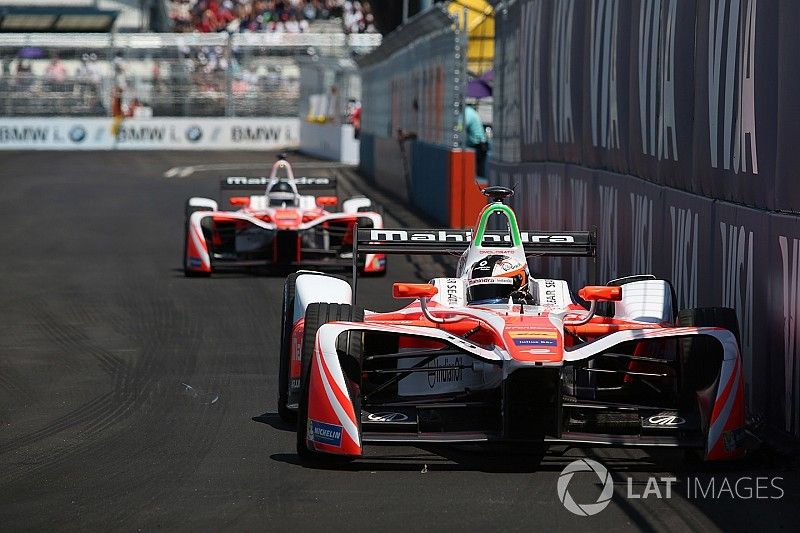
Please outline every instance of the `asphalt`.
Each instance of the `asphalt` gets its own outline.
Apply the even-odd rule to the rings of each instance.
[[[799,523],[800,480],[796,459],[767,450],[742,463],[715,468],[685,462],[681,452],[552,448],[543,458],[500,449],[387,447],[370,448],[367,457],[337,471],[308,468],[296,459],[292,429],[284,427],[274,413],[282,278],[233,274],[185,280],[180,269],[184,199],[191,195],[215,195],[218,179],[227,174],[256,173],[271,163],[271,155],[260,153],[94,153],[0,152],[0,527],[3,531],[274,530],[326,531],[336,529],[405,531],[456,530],[717,530],[792,529]],[[615,490],[607,508],[589,518],[570,514],[558,499],[557,482],[563,467],[582,456],[597,460],[610,470]],[[360,286],[366,307],[386,309],[394,305],[389,296],[390,282],[423,280],[445,272],[448,260],[396,257],[385,279],[366,279]],[[349,186],[381,200],[391,224],[418,225],[426,221],[362,183],[351,171],[319,165],[319,172],[337,172]],[[604,484],[595,474],[578,473],[566,487],[577,503],[594,503]],[[662,477],[677,477],[668,499]]]

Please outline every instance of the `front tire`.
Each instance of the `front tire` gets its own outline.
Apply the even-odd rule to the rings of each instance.
[[[291,366],[291,336],[294,323],[295,286],[298,273],[292,273],[287,276],[284,285],[281,325],[281,336],[279,358],[279,369],[278,390],[277,409],[280,419],[287,423],[296,423],[296,412],[288,408],[290,380],[289,373]]]
[[[306,310],[304,324],[304,333],[301,354],[301,386],[297,417],[296,451],[301,460],[312,462],[323,462],[329,464],[341,464],[351,461],[353,457],[320,453],[308,447],[307,438],[309,424],[308,411],[310,386],[311,364],[314,353],[317,332],[324,323],[338,321],[363,320],[363,313],[353,314],[351,306],[347,304],[311,303]],[[349,343],[354,349],[355,340]]]

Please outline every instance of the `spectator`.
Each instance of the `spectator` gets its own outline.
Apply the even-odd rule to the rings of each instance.
[[[374,18],[371,9],[370,3],[366,0],[362,1],[357,0],[353,1],[347,0],[343,5],[343,24],[345,33],[375,33]]]
[[[474,104],[465,105],[464,116],[464,122],[465,142],[466,146],[475,150],[476,154],[476,174],[481,177],[485,176],[485,162],[488,151],[488,145],[484,131],[483,125],[477,111],[474,107]]]
[[[49,84],[62,84],[65,82],[67,74],[64,66],[60,59],[55,55],[51,60],[45,72],[45,78]]]
[[[169,9],[174,31],[179,32],[197,31],[202,32],[280,32],[297,33],[309,31],[309,21],[331,18],[341,13],[342,0],[171,0]]]

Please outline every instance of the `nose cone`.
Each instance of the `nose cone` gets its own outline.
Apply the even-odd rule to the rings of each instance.
[[[513,358],[520,361],[553,363],[563,361],[563,334],[546,316],[532,315],[510,315],[503,317],[505,321],[504,338],[508,351]]]
[[[278,229],[293,229],[300,225],[302,221],[302,215],[298,209],[277,209],[275,213],[274,221]]]

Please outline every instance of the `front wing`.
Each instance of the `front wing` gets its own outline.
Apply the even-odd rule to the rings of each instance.
[[[221,269],[235,269],[273,265],[288,267],[307,266],[324,267],[329,266],[348,267],[352,261],[352,246],[348,241],[348,237],[355,222],[379,225],[383,222],[378,214],[362,213],[357,217],[341,214],[332,214],[286,229],[243,213],[233,212],[199,211],[191,215],[187,224],[186,253],[186,268],[192,271],[209,273]],[[364,258],[362,268],[367,273],[384,272],[386,265],[385,255],[380,254],[370,254]]]
[[[360,457],[364,443],[472,442],[501,441],[568,443],[576,445],[595,445],[681,447],[702,449],[708,461],[741,457],[744,416],[742,364],[735,338],[726,330],[705,327],[623,331],[606,336],[601,344],[589,343],[567,355],[563,364],[545,365],[511,360],[502,348],[489,351],[439,329],[374,323],[335,322],[323,325],[318,331],[309,380],[307,446],[319,452]],[[661,405],[624,405],[605,402],[565,403],[564,374],[626,342],[664,338],[682,339],[702,335],[719,342],[723,355],[717,379],[707,395],[710,403],[700,415]],[[363,361],[357,375],[345,371],[342,362],[340,335],[347,334],[414,337],[426,343],[435,342],[446,347],[442,353],[460,353],[459,365],[449,369],[438,366],[444,358],[427,359],[427,363],[418,367],[407,364],[388,371],[418,379],[417,371],[428,377],[428,382],[444,381],[455,372],[464,379],[468,371],[480,365],[486,375],[484,391],[479,382],[473,382],[466,394],[443,389],[430,396],[412,393],[373,406],[363,395],[366,385],[359,376],[376,370],[365,369]],[[571,427],[575,413],[588,411],[627,424],[628,430],[620,434],[599,431],[589,423],[584,430]],[[630,421],[635,421],[638,430],[630,431]],[[416,354],[415,362],[421,359],[419,353],[411,351],[406,357]]]

